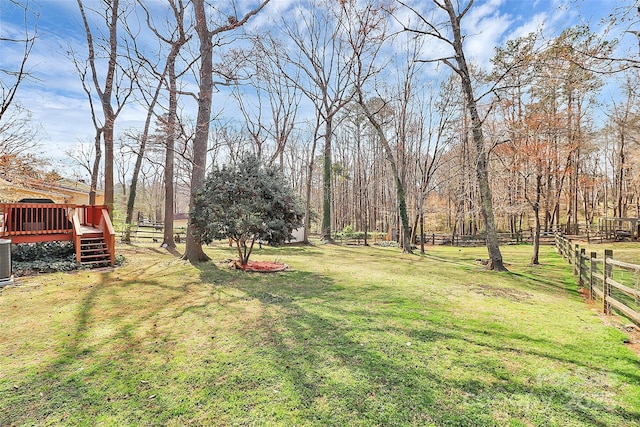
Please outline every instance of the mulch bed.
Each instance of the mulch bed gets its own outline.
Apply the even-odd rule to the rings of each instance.
[[[285,264],[276,262],[264,261],[249,261],[247,265],[243,266],[239,262],[235,261],[233,264],[236,269],[240,269],[245,271],[266,273],[273,272],[278,272],[286,270],[289,267]]]

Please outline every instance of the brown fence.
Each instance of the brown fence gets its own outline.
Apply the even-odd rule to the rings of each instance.
[[[556,238],[556,249],[573,267],[573,273],[578,279],[580,285],[584,288],[591,299],[597,298],[602,301],[603,312],[608,315],[614,310],[640,325],[640,265],[628,263],[613,258],[613,251],[608,249],[604,251],[604,257],[598,258],[596,251],[586,255],[586,248],[580,248],[579,244],[574,243],[557,233]]]
[[[467,246],[482,246],[486,245],[486,238],[484,234],[466,235],[434,233],[424,233],[425,244],[436,245]],[[513,233],[497,233],[498,239],[501,245],[526,243],[532,245],[534,236],[532,231],[521,231]],[[555,232],[541,232],[540,237],[540,244],[545,245],[553,245],[555,240]],[[419,236],[417,236],[417,243],[419,243]]]

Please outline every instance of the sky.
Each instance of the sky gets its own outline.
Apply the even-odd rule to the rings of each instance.
[[[15,100],[32,113],[34,124],[40,127],[41,149],[57,161],[57,169],[64,168],[64,151],[77,149],[78,143],[90,143],[93,139],[94,131],[86,95],[83,90],[75,67],[69,56],[69,51],[84,52],[86,43],[76,0],[28,0],[31,13],[27,20],[26,28],[32,35],[36,22],[38,35],[27,65],[31,78],[20,86]],[[477,0],[464,21],[465,47],[469,59],[487,67],[496,47],[504,45],[505,40],[525,35],[542,27],[547,35],[552,36],[574,24],[589,23],[597,32],[601,22],[618,6],[634,4],[635,0]],[[10,0],[0,0],[0,38],[23,38],[25,30],[25,16]],[[295,2],[291,0],[273,0],[254,22],[254,27],[265,28],[269,17],[285,15]],[[145,114],[144,107],[132,106],[123,111],[117,122],[117,131],[141,127]],[[10,69],[23,57],[16,45],[0,41],[0,68]],[[229,106],[228,96],[218,93],[214,98],[214,110],[223,110]],[[146,0],[147,4],[159,15],[167,9],[163,0]],[[98,0],[84,0],[87,7],[95,5]],[[256,4],[255,0],[243,0],[248,5]],[[399,15],[400,19],[412,20],[410,16]],[[425,1],[414,0],[416,5]]]

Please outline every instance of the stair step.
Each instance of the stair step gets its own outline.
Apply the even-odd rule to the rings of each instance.
[[[105,245],[105,242],[102,240],[90,240],[92,241],[85,240],[81,240],[80,244],[83,245]]]
[[[110,258],[109,255],[109,254],[100,253],[94,254],[83,254],[85,253],[81,254],[81,259],[88,259],[86,258],[92,259],[96,259],[100,258],[101,259],[105,259]]]
[[[97,255],[108,256],[108,253],[104,251],[85,251],[81,252],[81,254],[82,257],[87,256],[95,256]]]
[[[81,245],[81,249],[106,249],[106,245],[104,244],[100,245]]]
[[[80,263],[87,267],[91,267],[107,265],[111,265],[111,258],[105,241],[102,235],[96,235],[84,235],[80,240]]]

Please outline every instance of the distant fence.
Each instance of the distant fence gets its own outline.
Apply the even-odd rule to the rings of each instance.
[[[602,301],[602,309],[605,314],[610,315],[613,309],[640,325],[640,265],[633,264],[614,259],[612,250],[605,250],[603,258],[598,258],[596,252],[592,252],[587,256],[585,248],[580,248],[579,244],[575,244],[560,234],[556,234],[556,249],[573,267],[573,273],[577,276],[579,283],[586,291],[590,299],[597,298]]]
[[[486,245],[486,237],[482,234],[468,235],[432,233],[424,233],[425,244],[438,245],[465,246],[482,246]],[[509,244],[518,244],[523,243],[532,244],[534,237],[532,232],[521,231],[513,233],[497,233],[498,238],[500,245]],[[555,233],[551,232],[540,232],[540,244],[554,245],[555,240]],[[419,235],[417,238],[419,244]]]
[[[130,225],[129,236],[132,241],[139,241],[150,240],[155,243],[164,241],[164,223],[140,222]],[[186,227],[175,227],[173,231],[175,242],[184,242],[186,237]],[[125,238],[126,230],[126,224],[121,233],[122,240]]]
[[[424,233],[424,243],[427,245],[443,245],[463,247],[474,247],[486,245],[486,239],[483,234],[465,235],[446,233],[432,233]],[[533,243],[533,233],[529,231],[524,231],[513,233],[497,233],[500,245],[510,244]],[[359,245],[364,244],[364,232],[339,232],[334,235],[335,242],[342,244]],[[389,243],[387,234],[378,232],[367,232],[367,242],[374,244],[382,244]],[[551,232],[541,232],[540,239],[540,245],[554,245],[555,239],[555,233]],[[420,245],[420,235],[416,235],[415,245]]]

